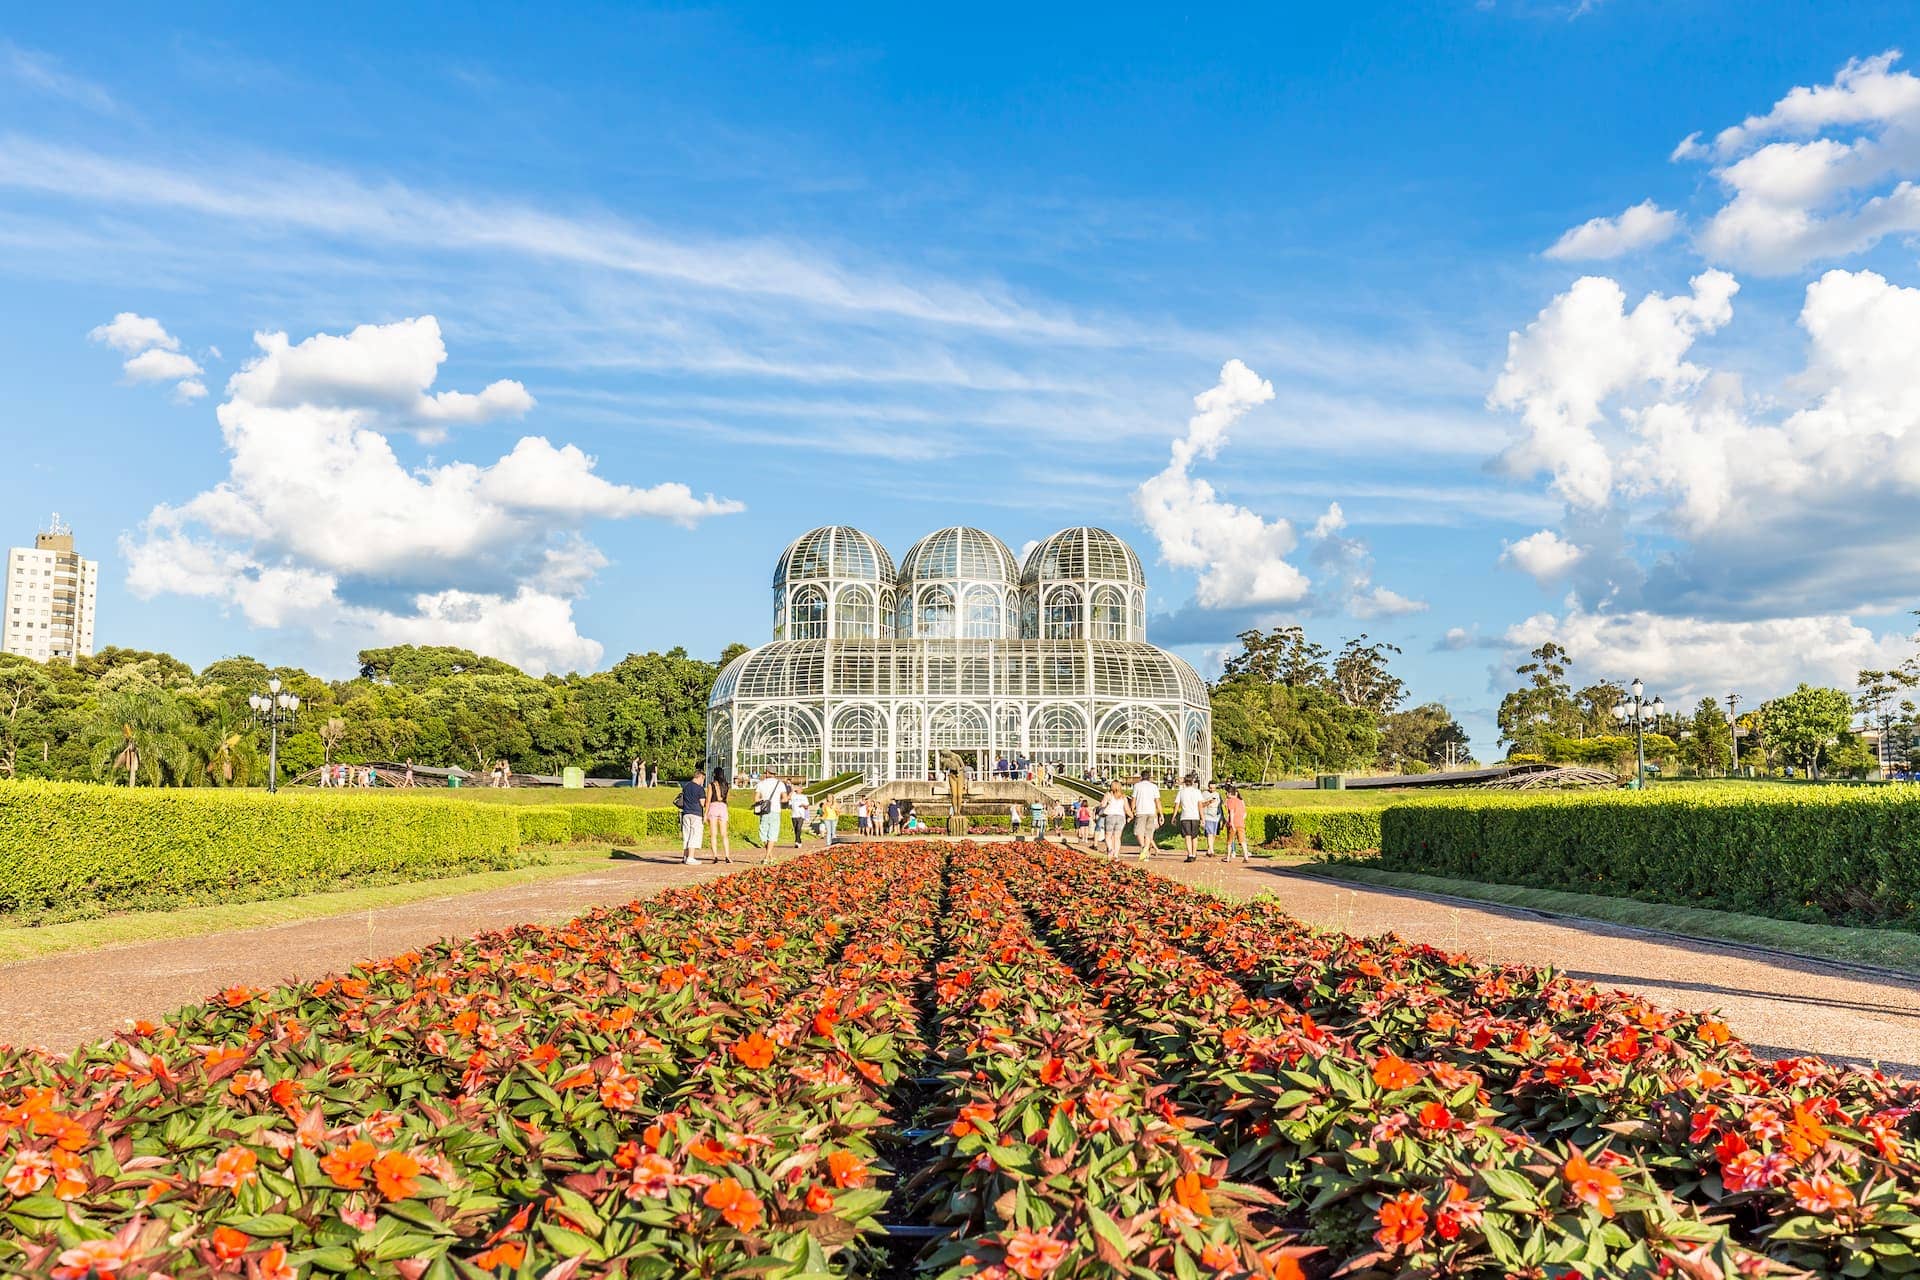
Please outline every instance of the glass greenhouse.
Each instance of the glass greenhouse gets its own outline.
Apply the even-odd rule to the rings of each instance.
[[[922,537],[897,564],[878,540],[852,527],[832,526],[809,531],[784,550],[774,571],[775,640],[730,662],[712,688],[708,721],[708,756],[735,776],[756,771],[811,778],[861,770],[873,783],[934,777],[945,754],[954,752],[985,774],[1000,760],[1037,761],[1100,777],[1209,771],[1212,729],[1207,688],[1190,664],[1145,642],[1145,578],[1138,556],[1120,538],[1100,528],[1063,529],[1033,547],[1022,564],[1000,539],[979,529],[953,526]]]

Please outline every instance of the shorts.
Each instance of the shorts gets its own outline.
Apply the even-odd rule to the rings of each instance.
[[[1203,826],[1205,834],[1210,837],[1217,835],[1220,828],[1220,824],[1217,818],[1203,819]]]
[[[724,802],[715,801],[708,804],[706,814],[707,821],[711,824],[726,825],[729,817],[729,806]]]
[[[1192,819],[1182,818],[1179,824],[1182,838],[1196,838],[1202,834],[1202,822],[1198,819]]]
[[[701,818],[692,814],[683,814],[681,825],[682,844],[684,849],[695,849],[701,846],[703,838],[703,830]]]

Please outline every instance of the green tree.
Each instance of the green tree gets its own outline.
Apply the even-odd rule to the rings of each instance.
[[[1722,775],[1730,766],[1732,746],[1731,727],[1724,712],[1713,697],[1705,697],[1700,700],[1689,723],[1681,754],[1688,765],[1701,775]]]
[[[1763,703],[1762,716],[1768,742],[1788,760],[1804,768],[1809,777],[1818,778],[1821,760],[1849,729],[1853,711],[1852,699],[1842,690],[1802,684],[1792,693]]]
[[[1546,755],[1545,738],[1550,733],[1576,737],[1582,728],[1582,718],[1567,680],[1570,658],[1565,648],[1550,640],[1529,653],[1529,660],[1517,666],[1514,673],[1527,679],[1521,687],[1505,695],[1496,715],[1502,743],[1509,748],[1509,754]]]
[[[1400,647],[1384,642],[1371,642],[1366,632],[1345,642],[1330,671],[1333,690],[1342,703],[1350,707],[1362,707],[1384,716],[1396,710],[1405,697],[1405,683],[1388,669],[1389,655],[1400,655]]]
[[[1408,761],[1432,766],[1443,766],[1450,762],[1463,763],[1468,759],[1469,738],[1443,703],[1431,702],[1386,715],[1382,722],[1380,741],[1380,762],[1383,766],[1403,768]]]
[[[195,754],[185,734],[189,723],[177,694],[148,683],[113,690],[100,698],[88,729],[94,777],[115,782],[124,777],[130,786],[143,781],[150,785],[185,785],[193,772]]]
[[[17,655],[0,653],[0,773],[9,778],[19,776],[22,750],[41,738],[46,728],[47,713],[55,693],[55,682],[37,661]]]
[[[1223,669],[1223,679],[1246,675],[1266,683],[1278,683],[1294,688],[1321,687],[1327,684],[1329,677],[1327,662],[1329,650],[1309,640],[1301,626],[1287,625],[1266,631],[1250,630],[1240,633],[1241,653],[1228,659]]]

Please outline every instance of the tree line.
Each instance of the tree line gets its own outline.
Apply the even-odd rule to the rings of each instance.
[[[1920,652],[1890,670],[1861,670],[1854,691],[1802,683],[1790,692],[1760,701],[1742,712],[1711,696],[1700,698],[1690,711],[1674,707],[1643,736],[1647,758],[1663,771],[1722,777],[1733,769],[1737,728],[1740,771],[1772,776],[1792,772],[1803,777],[1865,777],[1884,762],[1860,730],[1872,728],[1883,736],[1886,765],[1911,768],[1920,749],[1920,712],[1914,697],[1920,686]],[[1630,725],[1623,727],[1614,712],[1630,695],[1620,684],[1605,679],[1574,688],[1571,656],[1551,640],[1535,649],[1514,669],[1521,683],[1504,696],[1497,715],[1500,739],[1510,761],[1544,761],[1589,764],[1625,773],[1632,769],[1637,745]]]
[[[636,757],[658,766],[662,776],[687,776],[704,755],[707,695],[721,668],[746,646],[732,645],[713,662],[689,656],[684,649],[630,655],[602,673],[535,678],[502,661],[453,647],[407,645],[361,651],[357,676],[332,682],[293,666],[272,667],[246,656],[221,659],[199,670],[165,653],[108,647],[71,665],[0,654],[0,777],[117,781],[170,786],[256,786],[266,782],[269,738],[246,701],[275,677],[302,701],[293,721],[282,729],[279,750],[283,780],[325,763],[414,762],[481,772],[494,760],[506,758],[517,772],[550,773],[578,764],[595,776],[624,776]]]

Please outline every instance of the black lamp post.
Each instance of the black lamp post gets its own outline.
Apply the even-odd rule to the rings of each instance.
[[[1649,701],[1645,697],[1645,686],[1637,677],[1630,686],[1630,697],[1614,706],[1613,715],[1623,725],[1630,723],[1634,726],[1636,746],[1636,789],[1644,789],[1646,774],[1644,747],[1645,726],[1665,714],[1664,700],[1656,697]]]
[[[282,692],[280,679],[272,676],[268,683],[268,691],[264,694],[257,693],[249,695],[248,701],[257,721],[264,721],[270,728],[270,750],[268,792],[277,793],[277,736],[280,723],[291,721],[300,704],[298,696],[290,692]]]

